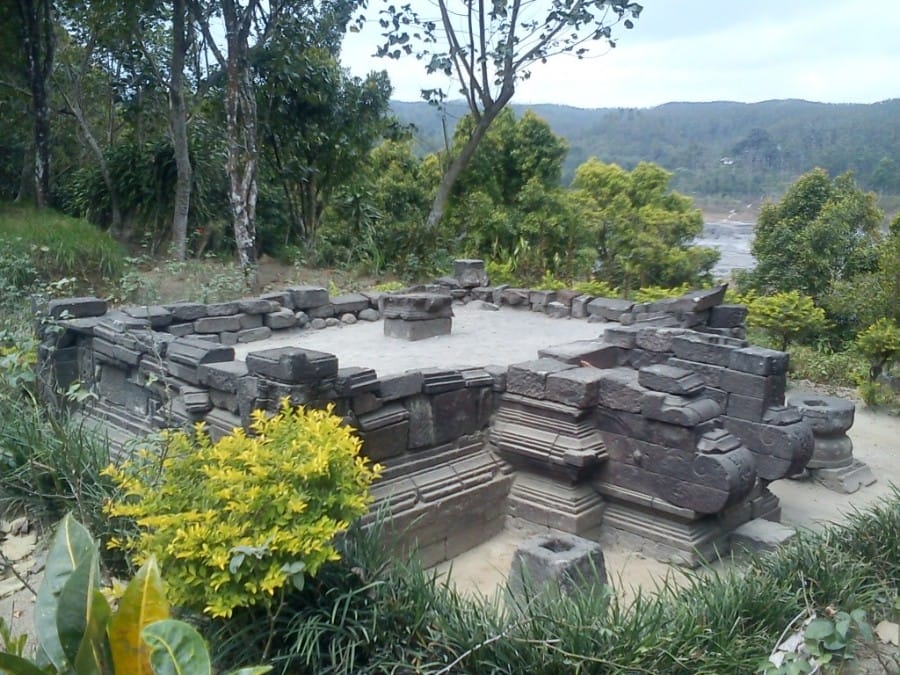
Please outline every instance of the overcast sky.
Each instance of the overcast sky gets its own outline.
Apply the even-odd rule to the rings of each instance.
[[[600,49],[595,57],[583,60],[563,55],[535,68],[530,80],[518,84],[514,103],[554,103],[586,108],[607,107],[649,107],[672,101],[700,101],[723,100],[750,102],[794,97],[813,101],[870,103],[900,96],[900,0],[643,0],[644,10],[633,30],[616,30],[617,49]],[[447,77],[426,78],[424,65],[411,56],[398,61],[372,58],[379,30],[373,21],[362,34],[348,34],[341,61],[355,74],[362,75],[371,70],[388,70],[394,87],[394,99],[407,101],[420,100],[420,89],[438,86],[451,93],[457,88]],[[369,11],[374,14],[380,6],[379,0],[369,0]]]

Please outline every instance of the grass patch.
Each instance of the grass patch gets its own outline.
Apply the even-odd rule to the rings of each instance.
[[[85,220],[73,218],[48,209],[41,211],[25,205],[0,204],[0,276],[12,287],[25,288],[36,282],[47,283],[65,277],[74,277],[83,288],[104,286],[119,279],[124,265],[124,252],[118,243],[110,236]]]

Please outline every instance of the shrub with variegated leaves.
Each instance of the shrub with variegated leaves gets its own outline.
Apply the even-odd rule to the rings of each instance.
[[[240,428],[214,442],[200,423],[191,434],[177,432],[166,434],[161,455],[146,451],[119,466],[106,469],[122,489],[123,497],[107,506],[110,515],[134,518],[141,533],[133,540],[111,542],[130,551],[138,562],[155,555],[167,579],[173,604],[226,618],[238,607],[273,606],[289,586],[301,587],[306,576],[314,576],[324,563],[338,558],[333,539],[368,509],[368,488],[381,469],[360,455],[361,441],[330,410],[292,408],[285,399],[275,416],[256,411],[249,435]]]

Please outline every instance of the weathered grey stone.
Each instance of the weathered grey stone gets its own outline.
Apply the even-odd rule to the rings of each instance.
[[[264,315],[264,324],[273,330],[280,330],[294,327],[297,322],[296,314],[290,309],[284,307]]]
[[[490,283],[485,268],[484,260],[474,259],[459,259],[454,261],[453,266],[453,275],[458,281],[460,285],[465,288],[473,288],[481,286],[486,286]]]
[[[473,304],[476,308],[481,310],[488,311],[499,311],[500,308],[499,305],[489,302],[481,300],[475,300]]]
[[[179,303],[169,304],[164,306],[167,310],[171,312],[174,321],[179,321],[183,322],[192,321],[207,316],[207,305],[200,303],[183,302]]]
[[[296,310],[305,310],[325,305],[329,303],[329,297],[328,292],[325,288],[309,286],[295,286],[286,290],[290,294],[292,306]]]
[[[185,386],[181,388],[181,397],[186,410],[190,413],[195,414],[201,414],[207,412],[212,408],[212,404],[208,390],[196,387]]]
[[[530,307],[529,297],[531,292],[527,289],[517,288],[512,288],[506,287],[501,293],[500,299],[502,304],[506,304],[512,307],[516,307],[525,306]]]
[[[379,385],[376,373],[373,369],[364,367],[345,367],[338,369],[335,385],[335,390],[338,396],[347,397],[351,397],[366,391],[373,391],[378,389]]]
[[[168,326],[166,330],[175,337],[182,337],[194,334],[193,322],[186,322],[184,323],[173,323]]]
[[[170,342],[167,351],[167,360],[190,366],[197,366],[202,364],[217,363],[234,360],[234,349],[211,342],[193,337],[175,338]]]
[[[280,310],[282,307],[282,303],[273,299],[259,297],[261,298],[251,298],[238,301],[238,306],[239,312],[251,315],[266,314]]]
[[[407,321],[413,321],[430,320],[440,318],[448,318],[453,316],[451,296],[426,293],[409,293],[407,294],[393,294],[384,297],[382,305],[382,315],[387,320],[399,319]]]
[[[793,528],[761,518],[756,518],[738,527],[731,533],[730,538],[732,549],[748,551],[754,553],[774,551],[786,544],[796,536],[796,532]]]
[[[447,335],[451,333],[452,319],[448,318],[440,318],[421,320],[409,320],[384,318],[384,336],[404,339],[410,341],[416,341],[442,335]]]
[[[507,392],[538,399],[545,398],[546,379],[550,374],[572,369],[576,367],[553,359],[545,358],[510,365],[507,374]]]
[[[571,317],[582,319],[587,317],[588,315],[587,305],[594,299],[593,296],[584,294],[573,298],[571,305]]]
[[[686,329],[671,327],[646,327],[640,324],[636,324],[637,331],[635,337],[635,346],[649,351],[660,352],[671,352],[673,339],[678,336],[684,334]]]
[[[213,316],[205,317],[195,320],[193,324],[195,332],[203,334],[211,333],[232,332],[236,332],[241,329],[241,323],[239,315],[230,315],[228,316]]]
[[[854,459],[848,466],[818,468],[810,470],[814,481],[835,492],[846,494],[852,494],[861,488],[874,484],[877,480],[869,467],[865,464]]]
[[[492,390],[495,392],[505,392],[506,390],[508,368],[505,366],[501,366],[493,364],[490,364],[483,367],[485,371],[491,375],[493,379],[493,383]]]
[[[599,404],[610,409],[636,413],[641,412],[643,397],[648,391],[638,383],[638,372],[630,368],[619,367],[599,371],[604,378],[599,390]]]
[[[636,370],[652,365],[666,363],[669,357],[668,353],[652,351],[641,349],[633,349],[627,351],[626,364]]]
[[[236,301],[227,301],[229,302],[211,303],[206,305],[206,314],[210,317],[221,317],[235,315],[239,313],[239,303]]]
[[[788,403],[796,408],[812,429],[814,434],[828,435],[841,434],[851,428],[854,422],[855,410],[855,405],[852,401],[838,397],[828,396],[821,396],[817,394],[794,394],[788,399]]]
[[[315,318],[308,322],[308,324],[311,328],[319,330],[326,328],[327,324],[326,319],[322,318]]]
[[[264,318],[262,314],[251,314],[239,313],[236,315],[239,319],[241,329],[249,329],[262,327],[264,323]]]
[[[603,383],[602,370],[590,367],[582,367],[550,374],[546,380],[545,399],[581,408],[595,407],[599,400],[599,390]]]
[[[151,326],[147,319],[133,317],[119,310],[110,310],[103,316],[99,318],[95,328],[95,335],[99,329],[101,332],[106,331],[106,335],[113,333],[123,334],[149,330]]]
[[[303,328],[309,325],[311,321],[310,317],[305,312],[301,310],[297,310],[295,313],[296,323],[299,328]]]
[[[742,346],[739,341],[728,338],[713,336],[692,332],[692,333],[674,337],[672,341],[672,346],[675,356],[681,359],[702,363],[728,367],[733,353]]]
[[[239,407],[238,398],[236,394],[215,389],[208,390],[210,400],[214,408],[224,409],[233,414],[239,414]],[[239,426],[239,423],[235,425],[233,426]]]
[[[381,398],[371,391],[364,391],[353,396],[350,402],[352,411],[357,415],[361,415],[370,413],[382,408],[383,403]]]
[[[609,345],[600,339],[593,340],[583,340],[545,348],[538,351],[539,358],[550,358],[576,366],[591,366],[597,368],[610,368],[624,365],[627,357],[627,351],[621,348]]]
[[[424,376],[422,372],[418,370],[412,370],[401,374],[397,374],[386,376],[379,378],[379,394],[383,401],[387,402],[404,398],[421,393],[424,383]]]
[[[728,304],[730,305],[718,305],[710,309],[708,324],[710,328],[735,328],[743,325],[747,315],[747,307],[743,305]]]
[[[726,369],[722,374],[721,387],[726,392],[763,399],[767,402],[767,407],[783,404],[786,385],[786,374],[761,376],[730,369]]]
[[[451,276],[442,276],[435,280],[436,284],[446,287],[452,290],[457,289],[461,289],[462,287],[457,279]]]
[[[290,292],[286,291],[276,291],[274,292],[269,292],[259,295],[260,299],[272,301],[284,308],[290,309],[294,309],[291,297]]]
[[[690,304],[685,308],[689,311],[701,312],[712,308],[722,303],[727,289],[727,284],[723,284],[710,289],[691,291],[681,297]]]
[[[548,290],[532,290],[529,294],[529,303],[533,311],[545,312],[548,304],[556,300],[556,291]]]
[[[625,349],[631,349],[635,348],[637,335],[641,328],[634,326],[608,326],[602,335],[603,341],[612,346],[616,346]]]
[[[692,398],[653,391],[646,393],[642,401],[641,408],[641,414],[650,419],[686,427],[692,427],[720,416],[722,412],[721,407],[714,400],[706,398]]]
[[[551,318],[568,318],[570,315],[570,311],[569,307],[559,301],[548,302],[543,311]]]
[[[765,417],[767,410],[773,405],[779,405],[784,400],[772,401],[756,397],[746,396],[734,393],[729,393],[726,407],[725,414],[731,417],[757,422],[761,422]]]
[[[655,364],[639,369],[638,381],[641,386],[657,391],[686,396],[692,396],[703,391],[705,384],[701,377],[692,371],[665,364]]]
[[[147,320],[149,324],[155,331],[167,327],[173,320],[172,313],[162,306],[158,305],[148,305],[146,306],[131,306],[122,308],[123,312],[134,318]]]
[[[513,596],[525,600],[551,589],[566,595],[572,595],[607,584],[607,577],[602,549],[598,543],[571,534],[551,533],[530,538],[519,546],[514,555],[509,575],[510,590]]]
[[[401,404],[393,403],[384,406],[376,411],[365,414],[360,414],[358,418],[359,434],[363,442],[363,453],[373,461],[380,461],[401,455],[407,451],[409,436],[410,420],[410,413]]]
[[[668,359],[667,364],[676,367],[694,372],[709,386],[715,388],[720,388],[722,375],[726,369],[722,366],[718,366],[710,364],[706,364],[673,357]]]
[[[475,367],[459,368],[459,374],[464,378],[466,388],[489,387],[493,387],[494,382],[494,378],[485,368]]]
[[[229,346],[233,346],[238,344],[238,332],[233,332],[227,331],[218,334],[219,340],[223,345]]]
[[[763,423],[778,426],[782,426],[799,422],[803,419],[799,411],[794,406],[772,406],[767,409],[763,417]]]
[[[755,346],[751,346],[734,350],[727,364],[728,368],[761,376],[778,375],[784,374],[788,371],[789,357],[787,353]]]
[[[328,303],[319,306],[307,308],[304,310],[311,320],[312,319],[321,318],[326,319],[334,317],[335,310],[334,306]]]
[[[737,436],[754,455],[757,471],[760,477],[766,480],[775,480],[797,474],[805,467],[813,453],[813,437],[809,426],[803,422],[781,426],[777,426],[726,416],[721,419],[725,429]]]
[[[354,293],[337,296],[331,299],[331,303],[335,308],[335,315],[339,316],[346,313],[357,313],[370,307],[369,298],[360,294]]]
[[[410,424],[409,445],[410,449],[420,449],[435,446],[474,431],[477,418],[476,399],[471,390],[463,388],[434,395],[417,395],[407,399],[406,406],[410,413]]]
[[[237,393],[239,380],[248,374],[247,365],[242,361],[230,361],[218,363],[211,363],[200,365],[197,370],[199,383],[214,389],[231,393]]]
[[[358,318],[361,320],[371,322],[377,321],[380,317],[378,310],[371,308],[367,308],[359,312]]]
[[[64,318],[81,318],[101,316],[107,312],[108,306],[107,301],[94,297],[86,296],[71,298],[50,300],[47,305],[47,312],[50,317],[54,319]]]
[[[239,343],[246,343],[268,339],[272,334],[272,329],[266,326],[262,326],[260,327],[243,329],[243,330],[237,332],[237,339]]]
[[[335,327],[340,326],[341,322],[338,318],[334,317],[329,317],[325,319],[325,323],[326,327]]]
[[[419,370],[423,378],[422,391],[426,394],[435,394],[462,388],[466,387],[466,381],[461,372],[455,369],[429,368]]]
[[[631,311],[635,304],[631,301],[613,298],[594,298],[587,306],[588,315],[598,315],[609,321],[617,321],[621,319],[623,315]]]
[[[701,452],[713,442],[709,439],[705,439],[706,434],[716,434],[720,429],[718,419],[690,427],[684,427],[650,419],[635,413],[598,407],[594,410],[591,418],[594,426],[603,433],[610,433],[663,446]],[[725,449],[731,449],[741,444],[738,438],[735,443]]]
[[[357,323],[357,318],[355,314],[349,313],[345,313],[340,316],[340,322],[346,325],[352,325]]]
[[[316,382],[323,379],[336,377],[338,370],[338,361],[336,355],[294,347],[283,347],[248,353],[245,360],[249,373],[258,375],[289,384],[303,384]]]

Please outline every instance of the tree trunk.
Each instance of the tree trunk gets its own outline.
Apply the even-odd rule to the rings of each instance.
[[[189,152],[189,144],[187,132],[187,113],[184,92],[184,72],[188,41],[186,33],[185,13],[186,9],[185,0],[173,0],[173,48],[171,61],[170,104],[170,122],[177,175],[176,182],[172,230],[173,244],[173,254],[177,260],[182,261],[186,259],[188,222],[192,185],[192,168]]]
[[[493,121],[502,110],[510,97],[506,97],[505,101],[501,98],[483,112],[472,133],[460,152],[452,161],[447,170],[443,175],[426,222],[426,230],[433,230],[438,227],[442,219],[453,188],[458,178],[468,166],[479,144]]]
[[[23,25],[23,39],[26,55],[28,80],[32,98],[35,159],[34,163],[35,203],[38,208],[45,208],[49,202],[50,154],[50,116],[48,86],[53,63],[55,47],[55,39],[52,15],[52,0],[19,0],[18,5]]]

